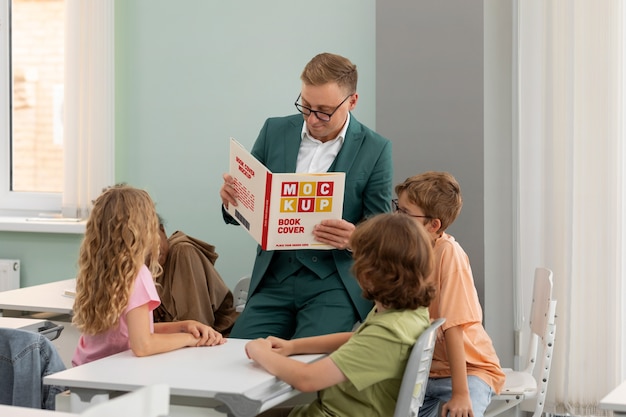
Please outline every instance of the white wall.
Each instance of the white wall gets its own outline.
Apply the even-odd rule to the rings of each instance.
[[[462,245],[470,257],[476,285],[485,313],[485,324],[503,364],[512,365],[513,340],[512,323],[512,206],[512,152],[510,92],[511,76],[511,1],[487,0],[428,1],[424,0],[382,0],[377,2],[376,16],[377,32],[377,96],[376,119],[377,131],[393,140],[396,183],[425,170],[450,171],[460,183],[464,199],[462,212],[449,231]]]

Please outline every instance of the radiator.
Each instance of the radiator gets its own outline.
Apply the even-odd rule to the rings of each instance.
[[[0,291],[4,291],[9,290],[16,289],[20,288],[20,261],[12,259],[0,259]]]

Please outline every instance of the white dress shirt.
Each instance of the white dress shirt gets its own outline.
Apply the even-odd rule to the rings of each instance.
[[[322,142],[314,138],[309,134],[306,122],[304,120],[301,136],[301,142],[297,160],[296,173],[320,173],[327,172],[341,149],[350,120],[350,113],[348,113],[347,119],[337,137],[327,142]]]

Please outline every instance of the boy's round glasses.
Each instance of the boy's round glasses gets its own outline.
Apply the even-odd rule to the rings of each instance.
[[[297,102],[301,99],[301,94],[299,94],[297,99],[294,104],[298,111],[302,114],[308,117],[312,112],[320,121],[329,122],[332,116],[346,101],[350,97],[355,93],[353,93],[347,96],[346,96],[344,100],[330,113],[319,111],[314,110],[308,107],[302,105]]]
[[[400,207],[399,207],[398,203],[398,199],[393,199],[392,202],[392,207],[394,212],[398,212],[415,218],[421,218],[432,219],[432,217],[431,216],[419,215],[415,215],[408,212]]]

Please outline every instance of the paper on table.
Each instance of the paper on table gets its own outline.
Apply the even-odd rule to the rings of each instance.
[[[82,219],[78,218],[73,218],[61,217],[57,218],[51,217],[30,217],[25,219],[26,221],[31,222],[46,222],[61,223],[66,222],[73,223],[82,221]]]

